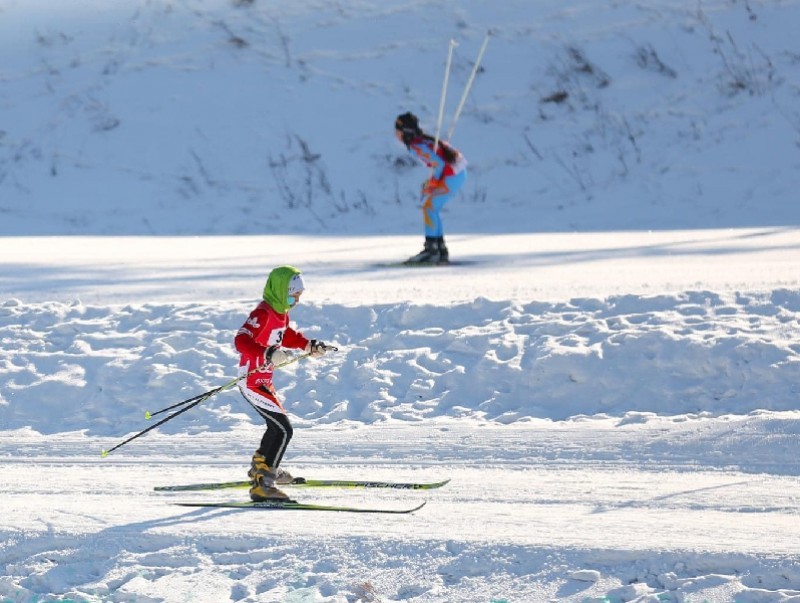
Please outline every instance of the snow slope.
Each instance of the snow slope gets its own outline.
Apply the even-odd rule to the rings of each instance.
[[[406,234],[419,231],[419,216],[411,210],[423,175],[399,150],[391,128],[396,114],[412,109],[429,132],[435,131],[449,39],[456,40],[442,133],[451,131],[452,118],[487,31],[494,32],[452,139],[469,159],[470,175],[459,204],[446,218],[450,232],[509,233],[783,226],[798,224],[798,144],[800,136],[795,28],[800,12],[796,0],[619,1],[607,5],[559,0],[439,3],[428,0],[348,3],[316,1],[290,6],[262,0],[179,0],[103,2],[99,0],[5,0],[0,8],[0,104],[4,117],[0,135],[1,234],[328,234]]]
[[[613,2],[312,2],[285,5],[257,0],[70,1],[6,0],[0,9],[0,352],[0,602],[484,602],[782,603],[800,600],[799,410],[800,342],[798,166],[800,66],[795,41],[800,1]],[[227,391],[102,458],[101,453],[148,426],[144,415],[230,381],[236,361],[231,339],[258,297],[269,269],[284,262],[301,267],[309,289],[291,317],[306,334],[337,344],[340,352],[289,366],[276,379],[297,428],[285,467],[305,476],[413,480],[452,479],[446,487],[430,492],[293,490],[301,500],[393,508],[428,503],[412,516],[201,510],[172,506],[176,501],[241,499],[243,491],[180,495],[153,492],[158,485],[242,478],[263,429],[235,390]],[[421,237],[415,198],[425,170],[409,163],[390,134],[395,113],[411,109],[434,127],[448,39],[457,40],[444,130],[488,29],[493,37],[453,140],[470,160],[470,181],[445,215],[451,254],[465,265],[432,269],[387,268],[417,250]]]

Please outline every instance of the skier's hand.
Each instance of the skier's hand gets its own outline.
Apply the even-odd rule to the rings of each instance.
[[[334,346],[330,346],[319,340],[311,339],[305,348],[305,351],[315,358],[320,357],[327,353],[329,351],[334,351],[338,349]]]
[[[290,355],[277,345],[273,345],[265,350],[264,355],[265,363],[270,364],[274,366],[278,366],[290,359]]]
[[[425,196],[435,196],[443,194],[447,192],[447,188],[443,182],[432,178],[423,183],[422,188],[422,194]]]

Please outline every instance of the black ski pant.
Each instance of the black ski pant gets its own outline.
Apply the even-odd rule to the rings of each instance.
[[[293,435],[293,428],[287,415],[282,412],[268,410],[251,403],[254,409],[266,421],[266,429],[262,437],[258,452],[264,456],[266,463],[273,472],[277,470]]]

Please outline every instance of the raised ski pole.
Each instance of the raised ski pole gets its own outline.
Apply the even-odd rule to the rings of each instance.
[[[107,450],[102,451],[101,455],[104,459],[110,453],[128,443],[134,440],[205,401],[220,392],[233,387],[240,381],[259,369],[255,369],[247,374],[236,378],[223,385],[196,396],[155,412],[155,413],[146,412],[146,418],[183,406],[181,409],[169,415],[158,422],[139,432],[128,438],[122,442]],[[281,368],[312,355],[308,352],[296,356],[274,367],[275,368]],[[332,351],[336,351],[339,349],[331,345],[326,347]]]
[[[448,133],[448,141],[452,140],[456,125],[477,72],[492,33],[491,29],[487,34],[482,45],[470,76],[467,83],[456,111],[453,118],[452,124]]]
[[[452,59],[453,50],[457,44],[452,38],[449,43],[448,54],[440,99],[439,112],[438,114],[437,125],[434,141],[434,153],[436,152],[440,138],[440,134],[444,111],[445,102]]]

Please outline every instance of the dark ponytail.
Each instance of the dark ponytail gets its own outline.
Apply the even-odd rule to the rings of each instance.
[[[439,139],[438,143],[438,147],[441,149],[443,157],[446,163],[451,165],[455,163],[458,159],[458,155],[456,151],[447,143]],[[422,133],[422,137],[429,141],[433,144],[435,142],[435,138],[427,134]]]

